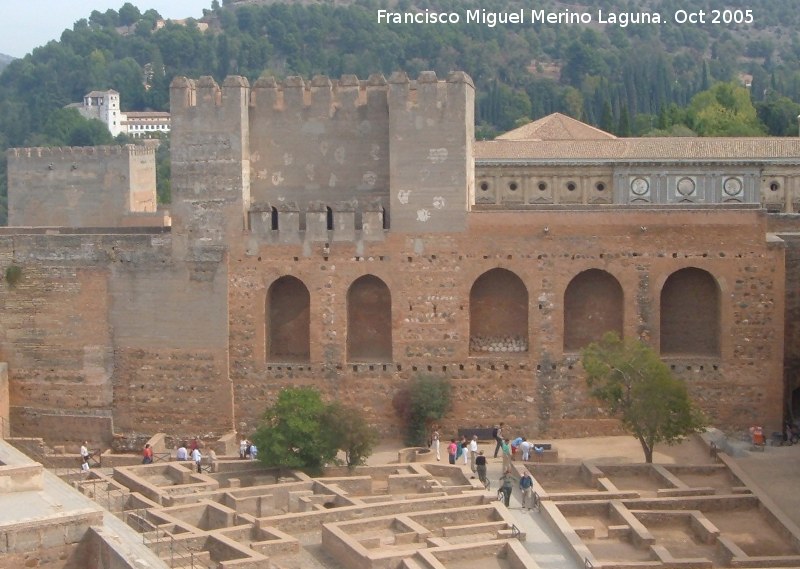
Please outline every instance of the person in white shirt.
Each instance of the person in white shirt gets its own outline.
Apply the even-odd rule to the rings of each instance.
[[[201,460],[202,462],[202,456],[198,448],[193,448],[191,455],[191,459],[195,462],[198,473],[202,473]]]
[[[475,462],[478,452],[478,439],[477,435],[473,435],[472,439],[469,444],[470,463],[472,472],[476,472],[476,466]]]
[[[186,446],[182,443],[180,447],[177,449],[176,454],[176,459],[179,461],[184,461],[188,460],[188,452]]]
[[[528,462],[530,458],[531,443],[529,442],[523,437],[523,439],[519,446],[521,453],[522,457],[522,461]]]

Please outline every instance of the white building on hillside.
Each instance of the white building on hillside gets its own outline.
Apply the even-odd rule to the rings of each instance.
[[[86,118],[99,120],[105,124],[113,137],[123,133],[131,136],[140,138],[151,137],[158,133],[168,133],[170,129],[170,113],[152,111],[121,113],[120,108],[120,94],[114,90],[93,91],[85,95],[81,103],[72,103],[67,107],[77,109],[80,114]]]

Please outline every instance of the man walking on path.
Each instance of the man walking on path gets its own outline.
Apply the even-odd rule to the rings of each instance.
[[[469,444],[469,448],[470,462],[472,472],[476,472],[476,459],[478,452],[478,439],[477,435],[473,435],[472,439]]]
[[[512,458],[512,454],[511,447],[507,438],[501,444],[503,464],[503,470],[510,470],[511,466]]]
[[[533,509],[533,501],[532,494],[533,480],[529,472],[525,470],[520,480],[519,485],[522,496],[522,508],[524,509],[527,505],[529,509]]]
[[[502,421],[493,431],[493,436],[496,442],[496,446],[494,452],[494,458],[497,458],[498,454],[502,447],[503,437],[503,432],[502,434],[504,424]]]

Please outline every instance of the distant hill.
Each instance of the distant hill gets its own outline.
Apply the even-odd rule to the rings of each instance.
[[[15,59],[14,57],[4,54],[0,54],[0,71],[6,67],[11,61]]]

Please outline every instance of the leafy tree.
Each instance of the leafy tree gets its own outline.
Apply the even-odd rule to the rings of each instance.
[[[267,466],[277,466],[308,471],[314,473],[321,471],[325,464],[332,461],[336,457],[337,447],[330,445],[330,439],[324,428],[324,416],[327,408],[318,391],[311,388],[291,388],[281,391],[276,402],[265,411],[261,424],[253,438],[259,450],[258,459]]]
[[[426,446],[428,437],[433,424],[437,423],[450,411],[452,403],[452,386],[448,378],[420,375],[415,378],[408,386],[398,392],[393,399],[393,405],[395,410],[404,422],[406,429],[405,443],[414,446]]]
[[[657,443],[675,444],[690,434],[701,431],[706,423],[703,416],[692,404],[684,382],[673,376],[668,366],[661,361],[655,351],[639,340],[622,340],[614,333],[608,332],[601,341],[590,344],[582,353],[582,360],[591,394],[606,404],[610,412],[620,419],[625,429],[639,440],[647,463],[652,463],[654,448]]]
[[[717,83],[708,90],[697,94],[692,98],[688,110],[689,126],[701,136],[763,136],[764,132],[763,125],[759,122],[756,110],[752,103],[749,93],[745,88],[733,83]]]
[[[377,442],[377,436],[367,423],[361,411],[335,402],[331,404],[324,403],[319,392],[312,388],[291,388],[282,391],[275,404],[266,410],[262,422],[253,438],[260,451],[258,457],[265,465],[299,469],[314,473],[320,472],[326,463],[335,462],[338,450],[344,450],[347,466],[356,466],[364,463]]]
[[[378,441],[378,437],[372,427],[368,425],[360,410],[334,402],[327,407],[323,417],[323,424],[326,432],[330,438],[330,444],[335,448],[344,451],[346,466],[351,467],[363,465]]]

